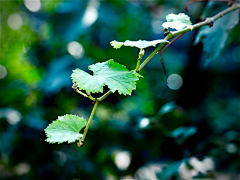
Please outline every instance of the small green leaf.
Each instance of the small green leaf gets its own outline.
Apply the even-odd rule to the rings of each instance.
[[[152,46],[154,46],[155,48],[156,44],[164,42],[168,42],[168,43],[170,42],[163,39],[160,40],[156,40],[150,41],[142,40],[134,41],[126,40],[125,42],[121,42],[115,41],[116,40],[110,42],[110,43],[113,47],[114,48],[118,49],[122,47],[122,45],[127,46],[136,47],[142,49],[142,48],[146,48]]]
[[[103,92],[103,85],[107,85],[110,90],[114,93],[117,90],[119,94],[130,95],[131,95],[132,90],[136,90],[136,81],[139,80],[139,74],[134,71],[129,71],[125,66],[115,62],[114,63],[113,59],[110,60],[102,63],[98,63],[89,66],[89,69],[93,71],[93,75],[91,75],[79,69],[74,70],[71,76],[74,84],[75,82],[80,90],[85,90],[88,94],[90,93],[94,93]]]
[[[161,25],[165,28],[168,28],[169,27],[173,29],[181,30],[187,27],[191,28],[192,29],[193,29],[192,24],[190,20],[190,17],[183,13],[179,13],[178,15],[174,14],[170,14],[166,16],[166,18],[167,22],[166,22]]]
[[[120,42],[118,42],[114,40],[115,41],[111,41],[110,43],[113,47],[113,48],[117,49],[121,48],[124,43]]]
[[[50,124],[48,126],[45,130],[46,136],[48,137],[46,140],[47,142],[52,143],[57,143],[59,144],[65,142],[72,143],[79,139],[78,138],[83,136],[83,135],[79,133],[81,129],[85,127],[86,125],[86,120],[75,115],[65,115],[63,116],[59,116],[57,120]]]

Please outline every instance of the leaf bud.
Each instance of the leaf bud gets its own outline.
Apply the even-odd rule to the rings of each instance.
[[[164,28],[163,31],[168,31],[168,28]]]
[[[139,56],[143,57],[141,56],[143,56],[145,52],[144,49],[141,49],[139,53]]]
[[[76,83],[73,83],[73,84],[72,88],[76,91],[77,90],[77,86]]]
[[[213,25],[213,22],[212,22],[207,25],[210,27],[214,26]]]
[[[233,2],[231,1],[230,2],[229,0],[228,5],[230,8],[233,4]]]

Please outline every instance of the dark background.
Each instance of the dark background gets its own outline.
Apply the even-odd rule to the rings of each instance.
[[[0,179],[28,180],[33,179],[140,179],[187,179],[193,177],[203,178],[234,179],[239,179],[240,167],[240,135],[240,85],[239,81],[240,73],[240,37],[239,12],[235,11],[215,22],[212,28],[207,27],[188,32],[166,49],[163,53],[167,74],[179,74],[183,80],[183,86],[177,90],[172,90],[167,87],[167,82],[160,61],[159,53],[154,57],[140,73],[145,78],[140,78],[137,85],[137,90],[133,92],[131,96],[121,96],[116,93],[111,95],[100,104],[97,110],[83,147],[79,148],[76,143],[50,144],[45,142],[46,136],[44,130],[48,124],[65,114],[75,114],[88,119],[93,106],[91,101],[73,91],[70,77],[72,70],[79,68],[88,72],[89,65],[111,59],[126,66],[130,70],[135,68],[139,51],[137,48],[125,47],[116,50],[111,47],[110,42],[114,40],[120,41],[131,40],[152,40],[164,38],[162,24],[165,20],[167,14],[173,13],[177,14],[181,12],[189,15],[194,24],[207,17],[212,16],[224,9],[228,8],[227,3],[211,2],[192,3],[188,13],[184,9],[186,0],[132,1],[115,0],[107,1],[85,1],[81,0],[61,1],[40,1],[41,8],[37,10],[39,1],[33,1],[33,9],[28,7],[29,1],[0,1],[1,15],[0,94]],[[73,48],[73,53],[81,52],[76,56],[69,53],[68,46],[73,40],[77,42]],[[153,51],[154,47],[145,49],[144,59]],[[200,42],[196,43],[196,37],[200,37]]]

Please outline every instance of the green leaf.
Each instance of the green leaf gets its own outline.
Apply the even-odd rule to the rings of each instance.
[[[216,60],[224,49],[226,45],[228,38],[229,31],[233,29],[239,22],[239,10],[235,10],[235,11],[225,15],[221,18],[216,20],[211,28],[207,26],[202,27],[198,32],[197,36],[196,36],[194,44],[196,45],[197,44],[201,41],[203,45],[203,48],[204,56],[206,60],[205,65],[207,65],[211,62]]]
[[[192,30],[192,24],[190,20],[190,17],[183,13],[179,13],[178,15],[174,14],[170,13],[172,14],[167,15],[166,18],[167,22],[166,22],[161,25],[165,28],[170,28],[174,29],[181,30],[187,27],[191,28]]]
[[[140,75],[134,71],[129,71],[125,66],[115,62],[114,63],[113,59],[110,60],[102,63],[98,63],[89,66],[89,70],[93,71],[93,75],[91,75],[79,69],[74,70],[71,76],[74,84],[75,82],[80,90],[85,90],[88,94],[91,93],[103,92],[103,85],[107,85],[110,90],[114,93],[117,90],[119,94],[130,95],[131,95],[132,90],[136,90],[136,81],[140,79],[138,78]]]
[[[136,47],[141,49],[142,48],[146,48],[152,46],[154,46],[155,48],[156,44],[164,42],[168,42],[168,43],[170,42],[163,39],[160,40],[156,40],[150,41],[142,40],[134,41],[126,40],[125,42],[121,42],[115,41],[116,40],[110,42],[110,43],[113,47],[114,48],[118,49],[122,47],[122,45],[127,46]]]
[[[121,48],[124,43],[120,42],[113,40],[115,41],[111,41],[110,43],[113,47],[113,48],[117,49]]]
[[[59,116],[57,120],[50,124],[48,126],[45,130],[45,132],[48,138],[46,140],[47,142],[52,143],[57,143],[59,144],[65,142],[72,143],[79,139],[78,138],[83,136],[83,135],[79,133],[81,129],[85,127],[86,125],[86,120],[75,115],[65,115],[63,116]]]

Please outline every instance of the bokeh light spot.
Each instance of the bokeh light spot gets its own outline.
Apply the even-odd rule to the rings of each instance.
[[[53,157],[55,161],[56,161],[58,165],[63,166],[67,161],[67,155],[62,151],[54,151],[53,153]]]
[[[152,29],[155,34],[161,34],[163,31],[162,23],[164,23],[162,21],[158,20],[153,20],[151,24],[152,25]]]
[[[81,44],[75,41],[73,41],[67,44],[67,49],[70,54],[75,58],[78,59],[82,58],[84,52],[83,48]]]
[[[7,22],[9,27],[14,30],[15,30],[19,29],[22,25],[23,23],[22,19],[20,15],[16,13],[17,14],[13,14],[9,15],[8,20]]]
[[[167,79],[167,83],[168,87],[172,90],[176,90],[180,89],[181,85],[182,87],[183,82],[182,77],[180,75],[176,74],[171,74]]]
[[[4,66],[0,65],[0,79],[4,79],[7,75],[7,70]]]
[[[14,168],[15,173],[20,176],[24,174],[27,174],[31,169],[31,168],[30,164],[26,163],[27,162],[23,162],[19,164]]]
[[[226,146],[227,153],[228,152],[231,154],[233,154],[237,152],[238,150],[237,146],[235,144],[231,143],[227,143]]]
[[[10,110],[7,110],[6,114],[7,122],[12,125],[14,125],[20,121],[22,117],[20,113],[17,111],[12,109],[8,109]]]
[[[98,17],[98,13],[96,8],[92,6],[91,6],[87,8],[83,16],[82,21],[82,25],[85,27],[87,27],[91,25],[96,21]]]
[[[150,120],[147,118],[142,118],[139,125],[140,128],[145,128],[150,124]]]
[[[117,151],[115,152],[115,156],[114,160],[117,167],[121,170],[126,170],[130,164],[131,160],[131,156],[130,152],[126,151]]]
[[[40,0],[24,0],[24,3],[27,9],[32,12],[36,12],[40,10],[41,6],[41,4]]]

